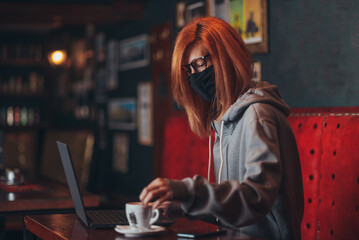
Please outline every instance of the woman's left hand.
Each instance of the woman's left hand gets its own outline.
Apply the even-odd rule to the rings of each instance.
[[[147,205],[151,201],[155,200],[152,206],[153,210],[159,207],[163,202],[171,200],[172,196],[171,191],[169,184],[167,180],[163,178],[157,178],[151,182],[148,186],[143,189],[139,197],[143,205]]]

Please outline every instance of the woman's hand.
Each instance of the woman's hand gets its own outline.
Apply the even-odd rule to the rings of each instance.
[[[159,207],[163,202],[171,200],[172,196],[168,181],[166,179],[162,178],[157,178],[151,182],[148,186],[143,189],[139,197],[143,205],[147,205],[149,202],[154,201],[152,208],[155,209]]]

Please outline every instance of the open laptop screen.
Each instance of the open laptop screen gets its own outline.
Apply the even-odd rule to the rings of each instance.
[[[70,154],[67,145],[61,142],[57,141],[57,145],[59,150],[60,155],[63,165],[66,177],[75,209],[76,213],[85,224],[87,226],[89,226],[88,220],[86,216],[83,202],[80,191],[79,189],[77,180],[73,166]]]

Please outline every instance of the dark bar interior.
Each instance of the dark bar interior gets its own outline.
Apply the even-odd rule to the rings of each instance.
[[[311,1],[289,0],[36,0],[0,0],[0,235],[0,239],[122,239],[134,237],[149,239],[177,239],[177,233],[203,229],[206,222],[213,228],[218,222],[194,214],[197,196],[216,194],[216,187],[234,181],[239,187],[237,204],[229,205],[233,215],[246,213],[260,216],[263,205],[255,205],[273,193],[277,197],[265,203],[270,205],[263,216],[250,222],[232,224],[219,209],[226,208],[225,191],[209,200],[200,204],[208,206],[204,212],[219,220],[227,230],[223,235],[204,237],[209,239],[287,239],[283,229],[292,222],[276,217],[276,206],[283,205],[278,211],[280,216],[297,211],[300,225],[294,239],[359,239],[359,67],[359,2],[355,0],[325,0]],[[188,208],[182,205],[185,216],[178,220],[165,219],[157,230],[129,233],[127,228],[96,229],[86,226],[75,214],[73,197],[70,193],[57,142],[65,143],[69,151],[85,209],[127,209],[129,202],[146,202],[142,197],[154,179],[171,189],[171,200],[183,201],[174,192],[174,184],[206,184],[209,193],[197,192],[192,196],[193,206]],[[260,135],[251,135],[251,123],[245,126],[240,140],[229,138],[222,143],[231,127],[227,125],[221,130],[220,120],[226,118],[225,110],[237,104],[232,100],[230,106],[224,101],[239,91],[236,85],[219,85],[218,74],[240,72],[227,69],[228,64],[221,60],[241,55],[240,81],[247,79],[243,73],[247,59],[250,63],[251,82],[236,98],[251,94],[252,86],[276,86],[274,93],[288,105],[288,113],[277,116],[277,110],[269,110],[276,121],[276,132],[268,145]],[[210,54],[191,59],[201,32],[211,27],[200,28],[197,22],[196,39],[189,43],[190,30],[184,39],[176,38],[195,19],[206,16],[217,17],[234,29],[245,49],[225,46],[228,33],[223,31],[220,38],[208,34],[208,39],[224,43],[217,48],[205,47]],[[296,147],[293,155],[257,178],[250,176],[252,164],[277,154],[276,150],[270,149],[264,154],[259,144],[253,153],[247,149],[243,165],[229,162],[233,152],[237,149],[239,158],[244,156],[244,143],[256,137],[264,141],[266,146],[278,145],[278,159],[286,158],[289,148]],[[193,75],[207,71],[214,64],[215,92],[208,104],[190,82]],[[266,220],[276,222],[281,238],[272,234],[252,234],[247,226],[255,223],[268,232]],[[190,104],[194,98],[194,108],[208,109],[212,123],[198,127],[203,115],[191,115]],[[258,191],[256,183],[273,184],[278,179],[279,188]],[[290,169],[298,154],[300,167],[296,168],[299,177],[294,177]],[[189,82],[177,82],[185,64]],[[208,133],[210,133],[210,160],[220,159],[209,170]],[[263,134],[270,135],[272,124],[261,123]],[[240,115],[228,119],[236,130]],[[292,180],[300,182],[302,190],[293,188]],[[180,41],[186,42],[181,61]],[[265,100],[258,100],[260,105],[272,105]],[[199,137],[195,130],[201,129],[205,136]],[[303,214],[300,209],[298,202],[304,203]],[[257,194],[259,202],[249,200]],[[152,195],[151,202],[161,199]],[[197,96],[187,94],[195,89]],[[225,55],[221,51],[221,47],[227,48]],[[181,70],[175,76],[177,64]],[[246,58],[246,48],[251,55]],[[175,181],[186,178],[191,180]]]

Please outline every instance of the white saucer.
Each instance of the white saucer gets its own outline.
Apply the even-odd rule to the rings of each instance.
[[[153,225],[152,224],[151,229],[143,228],[132,228],[128,225],[118,225],[115,227],[115,231],[116,231],[123,234],[127,237],[135,237],[148,235],[152,235],[166,230],[163,226],[159,226]]]

